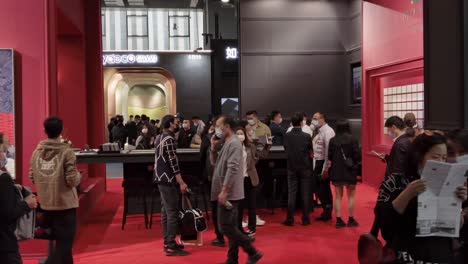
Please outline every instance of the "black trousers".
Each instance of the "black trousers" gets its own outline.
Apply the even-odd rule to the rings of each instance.
[[[228,262],[234,263],[238,263],[238,259],[239,247],[240,247],[250,256],[256,255],[257,251],[253,246],[251,241],[249,237],[241,232],[238,227],[237,223],[238,215],[238,206],[239,206],[237,201],[229,201],[233,204],[233,208],[229,210],[222,205],[218,204],[218,218],[220,231],[229,239]]]
[[[52,232],[55,236],[55,248],[51,251],[50,255],[47,260],[46,264],[73,264],[72,248],[76,232],[76,209],[67,209],[69,210],[55,211],[45,211],[46,216],[51,222],[51,226]]]
[[[294,212],[296,204],[297,193],[300,188],[300,192],[302,200],[302,211],[303,213],[302,220],[309,220],[311,195],[311,171],[308,169],[298,169],[294,170],[288,168],[288,202],[287,219],[294,221]]]
[[[178,224],[179,216],[179,189],[175,186],[164,185],[160,184],[158,187],[160,192],[161,200],[161,217],[164,242],[164,245],[166,245],[170,248],[174,248],[176,245],[176,241],[175,241]]]
[[[319,182],[319,188],[318,195],[325,213],[331,213],[333,208],[333,197],[331,187],[331,183],[330,178],[329,176],[326,180],[318,179],[317,182]],[[314,177],[316,178],[320,178],[321,176],[324,164],[324,160],[317,160],[315,163],[314,173]]]
[[[224,242],[224,237],[219,228],[218,222],[218,202],[216,201],[211,201],[212,211],[212,217],[215,231],[216,237],[219,240],[223,240]]]
[[[245,196],[244,200],[240,201],[239,204],[238,221],[238,226],[241,231],[243,231],[242,223],[243,217],[243,212],[246,207],[248,210],[248,228],[252,231],[256,232],[256,187],[252,185],[250,177],[244,177],[244,192]]]
[[[0,251],[0,263],[5,264],[21,264],[23,263],[19,251],[13,252],[4,252]]]

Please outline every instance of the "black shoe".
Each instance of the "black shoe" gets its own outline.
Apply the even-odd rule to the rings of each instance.
[[[186,251],[177,247],[171,248],[172,247],[167,247],[165,250],[166,256],[185,256],[189,255],[189,252]]]
[[[249,230],[246,231],[245,234],[250,237],[254,237],[256,235],[256,231],[253,231],[249,229]]]
[[[294,221],[292,220],[286,220],[282,222],[282,225],[289,226],[294,226]]]
[[[308,219],[303,219],[302,221],[302,225],[305,226],[307,226],[311,224],[310,220]]]
[[[358,222],[352,217],[350,217],[348,221],[347,227],[355,227],[359,226]]]
[[[247,264],[254,264],[258,262],[263,256],[263,253],[259,252],[255,253],[257,254],[248,257]]]
[[[180,244],[176,244],[176,248],[180,249],[184,249],[184,245]],[[169,246],[165,244],[164,246],[164,250],[166,250],[168,247]]]
[[[332,219],[331,214],[327,213],[323,213],[318,217],[316,219],[317,221],[321,221],[326,222],[331,220]]]
[[[336,221],[336,227],[337,229],[341,228],[346,227],[346,223],[340,218],[338,217]]]
[[[219,247],[225,247],[226,245],[225,241],[222,239],[217,238],[211,241],[211,245]]]

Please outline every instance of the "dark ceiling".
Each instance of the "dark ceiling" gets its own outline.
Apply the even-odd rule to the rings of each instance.
[[[141,7],[148,8],[203,8],[205,0],[101,0],[102,3],[102,7],[122,7],[137,8]]]

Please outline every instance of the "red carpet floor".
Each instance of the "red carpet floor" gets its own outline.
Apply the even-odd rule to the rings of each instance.
[[[208,244],[214,237],[212,226],[203,234],[205,245],[201,247],[186,247],[192,254],[186,257],[167,257],[163,254],[160,223],[159,215],[154,218],[155,223],[152,230],[145,230],[143,217],[138,215],[128,218],[126,229],[121,232],[122,200],[121,179],[116,179],[108,180],[108,193],[97,205],[86,225],[80,229],[74,249],[75,263],[87,263],[112,264],[120,263],[130,264],[159,263],[163,264],[182,263],[222,263],[225,259],[227,248],[214,247]],[[376,192],[374,188],[364,185],[358,185],[355,216],[361,227],[336,230],[333,222],[326,223],[314,222],[308,227],[304,227],[299,224],[293,227],[284,227],[280,223],[286,215],[283,210],[277,209],[273,215],[268,210],[260,210],[259,213],[268,224],[257,229],[255,246],[266,255],[260,263],[318,263],[322,264],[331,263],[357,263],[357,239],[362,232],[368,231],[373,218],[372,209],[375,203]],[[240,253],[240,263],[245,263],[246,259],[245,253]],[[37,263],[37,260],[25,260],[26,264]],[[321,210],[316,210],[313,217],[318,216]],[[296,221],[300,221],[299,213]],[[345,212],[344,219],[348,219]],[[345,206],[342,211],[346,212]]]

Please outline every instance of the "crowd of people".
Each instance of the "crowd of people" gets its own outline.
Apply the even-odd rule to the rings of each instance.
[[[155,149],[154,182],[158,188],[161,199],[162,230],[164,241],[164,251],[167,256],[185,256],[190,253],[176,240],[181,194],[189,193],[189,187],[182,176],[176,148],[200,148],[200,159],[203,175],[211,184],[211,206],[216,237],[210,244],[221,247],[229,246],[226,263],[231,264],[238,263],[240,247],[248,254],[248,264],[256,263],[264,256],[254,245],[259,219],[256,209],[258,187],[263,179],[257,161],[267,158],[272,146],[283,146],[286,154],[288,196],[287,213],[282,225],[293,226],[297,223],[295,219],[296,200],[299,192],[302,212],[301,225],[311,225],[310,214],[319,203],[323,211],[315,221],[331,221],[334,210],[336,228],[355,227],[359,225],[354,216],[354,203],[358,176],[361,175],[361,152],[358,139],[352,135],[350,124],[344,120],[337,121],[332,128],[324,113],[317,112],[308,119],[306,113],[294,113],[288,121],[283,120],[281,112],[274,110],[264,123],[260,120],[256,111],[248,111],[243,121],[237,121],[229,116],[212,117],[205,123],[198,117],[183,119],[178,115],[166,115],[160,120],[151,120],[146,115],[131,117],[125,124],[122,116],[115,116],[109,125],[109,141],[121,143],[122,149],[131,145],[138,149]],[[386,120],[387,133],[394,141],[389,155],[374,153],[387,164],[375,208],[375,220],[370,232],[361,237],[359,245],[359,257],[362,263],[464,263],[468,249],[467,225],[463,225],[467,220],[467,185],[457,187],[454,195],[463,202],[464,208],[460,216],[463,227],[458,239],[435,237],[416,237],[417,196],[426,189],[426,182],[420,179],[422,170],[427,162],[431,160],[442,162],[468,162],[468,130],[458,130],[447,134],[437,131],[424,130],[419,127],[413,114],[409,113],[403,119],[395,115]],[[76,168],[76,158],[69,143],[62,139],[63,122],[60,118],[52,117],[44,121],[44,130],[49,138],[39,143],[31,158],[30,178],[36,186],[42,209],[50,220],[56,243],[47,263],[73,263],[72,248],[75,230],[78,201],[76,188],[80,182],[80,175]],[[15,232],[17,219],[38,206],[36,197],[30,193],[22,199],[6,166],[6,154],[0,150],[0,263],[21,263]],[[391,252],[390,257],[383,253],[375,254],[366,251],[366,245],[376,242],[380,232],[386,243],[383,252]],[[345,188],[348,202],[347,222],[343,216],[341,205]],[[248,218],[244,222],[244,210]],[[335,190],[333,198],[332,185]]]

